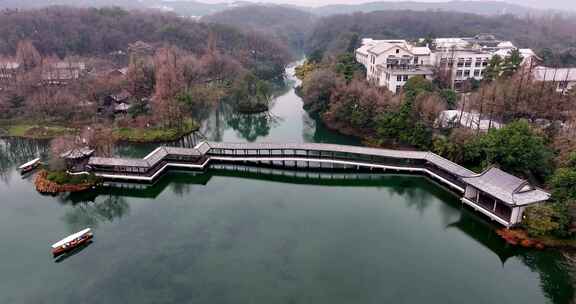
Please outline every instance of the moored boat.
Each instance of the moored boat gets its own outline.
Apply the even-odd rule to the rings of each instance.
[[[36,158],[36,159],[30,161],[22,165],[18,168],[20,170],[21,174],[24,174],[29,172],[35,169],[41,164],[41,160],[40,158]]]
[[[52,252],[54,256],[58,256],[62,254],[72,250],[88,242],[93,238],[93,234],[90,228],[86,228],[86,229],[71,235],[57,242],[52,245]]]

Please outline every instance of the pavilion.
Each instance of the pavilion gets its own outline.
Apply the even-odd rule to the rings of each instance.
[[[550,194],[532,185],[527,181],[514,176],[503,171],[495,167],[491,167],[482,173],[474,176],[461,178],[466,185],[465,193],[462,201],[487,216],[505,226],[510,227],[521,223],[524,210],[531,205],[545,202],[550,199]]]

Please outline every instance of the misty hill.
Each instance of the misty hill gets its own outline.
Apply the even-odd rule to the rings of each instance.
[[[195,54],[202,54],[206,52],[210,35],[214,37],[216,46],[219,51],[236,59],[246,67],[266,77],[278,74],[278,70],[282,71],[289,58],[286,48],[267,37],[254,33],[250,33],[229,26],[201,23],[169,13],[154,12],[128,11],[118,8],[107,8],[95,9],[63,7],[49,7],[51,8],[0,12],[0,55],[14,56],[19,41],[28,40],[44,55],[57,55],[61,57],[72,55],[87,56],[105,56],[109,53],[127,49],[128,44],[141,41],[157,46],[172,45]]]
[[[439,2],[423,2],[399,1],[397,2],[375,2],[352,5],[329,5],[316,8],[311,11],[319,16],[326,16],[338,14],[347,14],[357,12],[369,12],[385,10],[392,10],[437,11],[449,11],[469,13],[485,15],[499,15],[503,14],[524,15],[537,12],[535,9],[519,5],[498,1],[461,1]]]
[[[252,5],[250,6],[243,6],[227,10],[203,17],[201,20],[207,22],[223,24],[247,30],[251,30],[263,33],[271,36],[288,45],[292,50],[297,52],[303,50],[305,39],[307,34],[313,27],[317,18],[313,15],[302,10],[282,6],[272,5]]]
[[[51,6],[70,6],[87,8],[88,7],[95,7],[97,8],[115,6],[130,9],[153,9],[174,12],[182,16],[202,16],[232,8],[252,4],[249,2],[239,1],[235,2],[207,3],[195,1],[181,0],[170,1],[160,0],[0,0],[0,9],[24,9],[39,8]]]
[[[547,63],[563,65],[570,64],[576,64],[576,19],[567,17],[538,17],[522,18],[509,15],[504,18],[500,16],[490,16],[451,12],[436,11],[432,12],[402,11],[379,11],[368,13],[358,13],[347,15],[336,15],[320,19],[308,39],[306,44],[308,52],[319,51],[330,53],[338,53],[358,47],[359,39],[369,37],[377,39],[415,39],[428,36],[435,37],[473,36],[483,33],[491,33],[502,39],[511,40],[519,47],[533,48]]]

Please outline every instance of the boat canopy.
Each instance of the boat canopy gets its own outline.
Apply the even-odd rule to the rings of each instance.
[[[50,247],[54,248],[57,248],[87,233],[91,231],[91,229],[90,228],[86,228],[86,229],[71,235],[55,243]]]
[[[36,159],[30,161],[20,166],[19,169],[23,169],[29,166],[34,165],[40,161],[40,158],[36,158]]]

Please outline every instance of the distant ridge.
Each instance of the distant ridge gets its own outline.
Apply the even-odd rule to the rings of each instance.
[[[461,12],[485,15],[498,15],[507,14],[520,15],[535,14],[542,11],[532,8],[520,5],[507,3],[502,1],[460,1],[438,2],[424,2],[398,1],[396,2],[374,2],[359,4],[328,5],[319,7],[312,9],[312,12],[320,16],[326,16],[340,14],[348,14],[356,12],[369,12],[385,10],[402,10],[425,11],[429,10],[440,11],[446,11]]]
[[[280,4],[284,1],[289,4],[290,0],[277,0],[266,4],[266,0],[242,1],[230,1],[222,0],[211,3],[195,0],[0,0],[0,9],[30,9],[58,5],[81,7],[105,7],[116,6],[128,9],[151,9],[172,12],[182,16],[197,18],[235,8],[249,6],[267,6],[284,7],[302,10],[317,16],[328,16],[340,14],[350,14],[356,12],[368,12],[392,10],[432,11],[460,12],[484,15],[497,15],[510,14],[519,16],[547,14],[551,12],[556,14],[571,15],[576,12],[567,9],[559,10],[547,10],[530,7],[520,4],[515,4],[496,0],[492,1],[474,0],[459,0],[431,2],[403,1],[380,1],[358,4],[327,5],[318,7],[311,7],[286,4]]]

